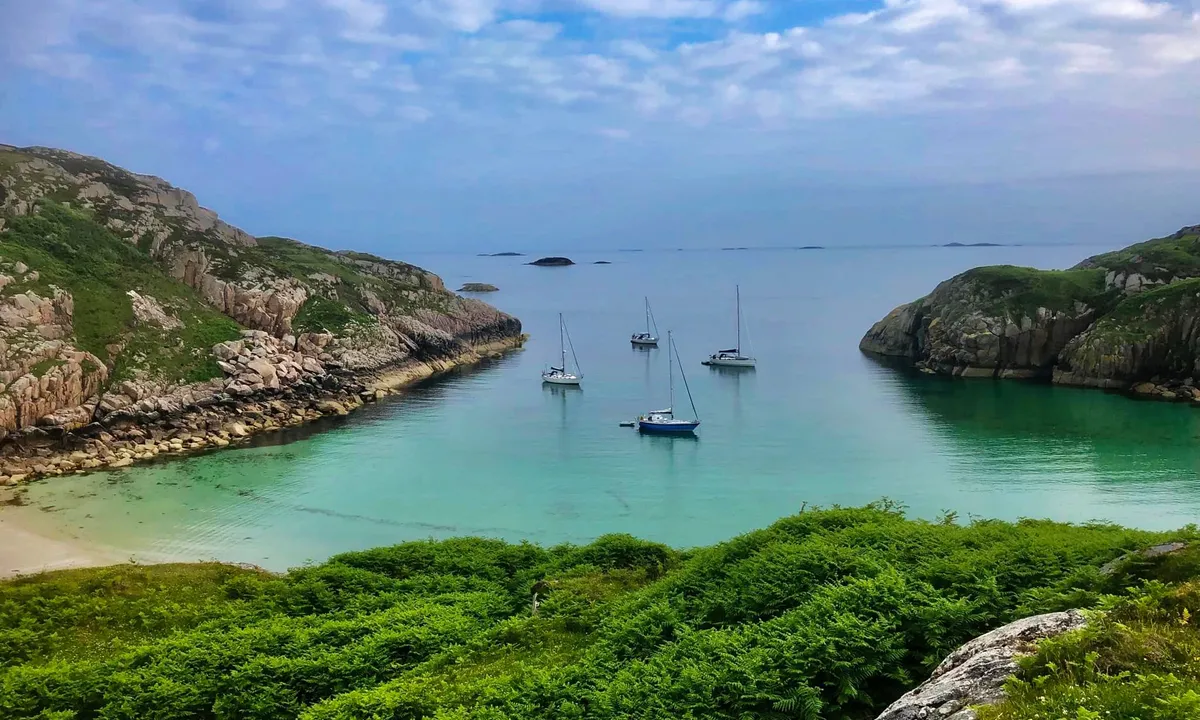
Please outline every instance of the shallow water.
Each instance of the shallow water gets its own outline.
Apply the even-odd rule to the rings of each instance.
[[[348,550],[416,538],[472,534],[547,542],[583,542],[605,532],[626,532],[683,546],[714,542],[763,525],[808,505],[859,504],[889,496],[920,516],[1048,517],[1071,521],[1102,519],[1148,528],[1176,527],[1194,520],[1200,507],[1200,415],[1190,407],[1131,400],[1106,393],[1010,382],[952,380],[907,374],[879,366],[857,353],[857,342],[868,326],[897,304],[919,296],[960,269],[989,262],[1064,267],[1103,248],[1023,247],[1011,248],[619,253],[578,259],[576,267],[543,269],[521,265],[522,259],[436,255],[408,258],[440,273],[451,287],[466,281],[492,282],[502,288],[485,299],[521,318],[533,339],[519,353],[421,385],[396,398],[312,429],[289,431],[246,447],[120,471],[56,479],[29,486],[26,506],[2,510],[20,521],[148,558],[221,558],[283,568]],[[633,350],[627,338],[642,325],[642,295],[650,295],[661,331],[674,330],[702,423],[698,439],[644,437],[618,423],[667,403],[666,350]],[[733,283],[741,284],[750,350],[760,359],[757,371],[721,372],[698,364],[708,352],[733,344]],[[557,312],[564,311],[585,376],[581,391],[542,387],[538,373],[558,355]]]

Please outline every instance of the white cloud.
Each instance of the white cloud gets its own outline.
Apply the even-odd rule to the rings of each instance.
[[[416,7],[418,12],[442,22],[453,28],[464,32],[473,33],[492,23],[496,19],[497,13],[501,4],[499,0],[418,0]]]
[[[729,22],[738,22],[754,15],[760,14],[766,11],[766,7],[765,3],[758,0],[736,0],[726,6],[722,13],[722,17]]]
[[[597,131],[599,135],[614,140],[623,141],[628,140],[632,137],[632,133],[628,130],[623,128],[603,128]]]
[[[886,0],[877,10],[823,18],[797,28],[782,24],[784,0],[422,0],[404,3],[375,0],[322,0],[319,4],[262,0],[237,5],[237,15],[219,22],[189,14],[179,0],[18,0],[16,5],[0,2],[0,71],[15,66],[53,82],[72,83],[118,112],[155,118],[196,114],[272,133],[335,124],[363,127],[400,119],[412,124],[439,117],[438,127],[526,127],[542,122],[612,139],[625,132],[645,137],[644,127],[796,128],[813,118],[933,113],[953,108],[1000,108],[1077,101],[1128,108],[1140,96],[1171,98],[1170,113],[1199,111],[1200,19],[1179,4],[1148,0]],[[6,19],[30,24],[39,38],[21,41]],[[573,13],[589,32],[566,32],[562,13]],[[1158,107],[1143,101],[1141,112],[1158,113]]]
[[[620,17],[665,18],[713,17],[717,15],[721,7],[715,0],[576,0],[580,5],[589,9],[606,14]]]
[[[387,6],[382,3],[371,0],[322,0],[326,6],[341,11],[351,30],[357,32],[369,32],[383,25],[387,17]]]

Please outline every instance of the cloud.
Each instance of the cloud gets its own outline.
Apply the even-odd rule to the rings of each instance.
[[[695,132],[722,133],[745,143],[746,130],[800,134],[815,120],[932,116],[965,109],[993,111],[1038,107],[1049,114],[1072,103],[1155,114],[1200,112],[1200,20],[1182,0],[885,0],[869,13],[853,10],[859,5],[830,2],[824,15],[789,23],[791,0],[321,0],[314,2],[263,0],[217,4],[226,11],[200,13],[190,0],[13,0],[0,4],[0,73],[50,85],[110,125],[159,133],[185,122],[220,134],[226,153],[231,143],[225,127],[271,136],[309,137],[330,127],[353,128],[367,134],[426,124],[446,134],[542,135],[552,132],[600,141]]]
[[[387,6],[382,3],[371,0],[323,0],[325,5],[336,10],[341,11],[350,29],[355,32],[369,32],[383,25],[387,17]]]

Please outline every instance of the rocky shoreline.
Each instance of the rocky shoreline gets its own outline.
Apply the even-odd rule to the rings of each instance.
[[[314,352],[322,337],[276,338],[261,331],[245,330],[242,339],[214,347],[227,378],[176,388],[164,396],[132,383],[122,383],[117,392],[100,398],[102,419],[73,428],[51,422],[9,433],[0,443],[0,485],[11,486],[46,477],[128,467],[136,463],[240,444],[255,436],[313,422],[324,417],[345,415],[424,379],[520,348],[527,337],[523,335],[472,345],[458,354],[421,360],[414,359],[370,373],[344,371],[326,356],[324,364]],[[72,409],[91,414],[95,405]]]

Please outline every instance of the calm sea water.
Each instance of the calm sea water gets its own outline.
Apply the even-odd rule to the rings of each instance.
[[[997,262],[1062,268],[1101,248],[1025,247],[1018,248],[626,253],[575,257],[582,264],[561,270],[527,267],[520,259],[435,255],[411,258],[444,276],[448,285],[477,280],[501,286],[488,300],[521,318],[532,338],[521,353],[422,385],[396,398],[320,427],[276,436],[253,446],[122,471],[56,479],[30,486],[27,507],[2,509],[28,522],[148,558],[221,558],[284,568],[344,551],[411,539],[469,534],[549,542],[583,542],[607,532],[626,532],[682,546],[714,542],[767,524],[805,505],[860,504],[888,496],[920,516],[1048,517],[1068,521],[1110,520],[1148,528],[1176,527],[1194,521],[1200,511],[1200,410],[1086,391],[1009,382],[951,380],[910,375],[877,366],[856,351],[862,333],[893,306],[926,293],[939,281],[970,266]],[[633,350],[627,338],[643,324],[642,295],[650,295],[661,331],[674,330],[702,422],[698,439],[644,437],[618,423],[667,403],[667,350]],[[749,348],[760,360],[756,372],[719,372],[698,364],[707,353],[733,344],[735,282],[741,285]],[[557,356],[557,312],[564,312],[586,377],[581,391],[543,387],[538,373]]]

